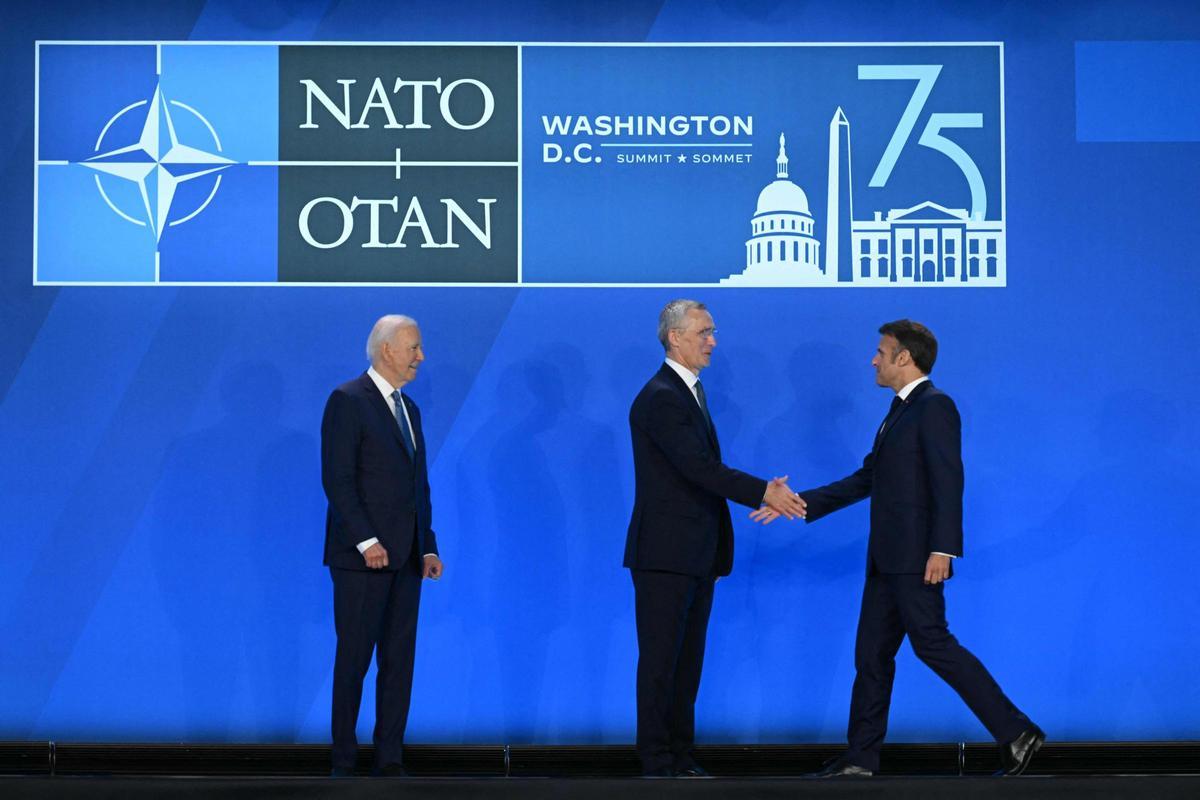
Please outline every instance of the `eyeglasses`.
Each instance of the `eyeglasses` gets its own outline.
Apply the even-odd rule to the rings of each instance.
[[[694,332],[702,339],[706,339],[710,337],[715,337],[718,332],[718,329],[714,327],[707,327]],[[682,327],[674,329],[682,334],[687,332],[685,328]]]

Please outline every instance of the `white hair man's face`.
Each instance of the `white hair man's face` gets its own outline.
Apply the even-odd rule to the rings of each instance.
[[[693,308],[687,311],[683,330],[672,330],[669,334],[675,361],[698,374],[704,368],[710,365],[712,351],[716,347],[715,330],[712,316],[707,311]]]
[[[403,385],[415,380],[420,364],[425,360],[419,328],[415,326],[405,326],[398,329],[394,335],[381,346],[380,359],[384,367]]]

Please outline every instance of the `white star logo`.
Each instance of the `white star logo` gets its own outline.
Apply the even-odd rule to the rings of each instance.
[[[144,100],[126,107],[111,118],[98,138],[94,148],[99,154],[79,163],[93,170],[135,183],[138,187],[144,205],[145,221],[123,212],[109,199],[97,173],[96,184],[105,202],[120,216],[139,225],[148,224],[158,242],[161,238],[178,186],[185,182],[220,171],[237,162],[216,154],[222,151],[220,141],[214,129],[199,112],[177,101],[166,101],[160,87],[156,87],[139,139],[136,143],[99,153],[106,132],[117,119],[130,110],[148,104]],[[179,142],[169,109],[172,105],[190,112],[203,122],[212,136],[217,153],[208,152]],[[169,221],[171,225],[186,222],[205,208],[215,195],[221,179],[218,175],[211,192],[200,206],[182,218]],[[165,127],[167,142],[162,141]]]

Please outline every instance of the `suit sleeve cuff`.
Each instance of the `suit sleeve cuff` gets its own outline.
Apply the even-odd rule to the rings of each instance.
[[[359,543],[356,546],[361,555],[366,553],[364,552],[379,541],[377,537],[372,537]]]

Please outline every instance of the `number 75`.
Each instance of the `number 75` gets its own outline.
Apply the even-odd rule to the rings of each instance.
[[[859,80],[916,80],[916,87],[869,182],[869,187],[878,188],[885,186],[906,143],[910,137],[942,69],[942,65],[858,65]],[[968,183],[971,195],[971,217],[977,219],[986,218],[987,196],[981,172],[969,155],[956,143],[941,134],[942,129],[983,128],[983,115],[979,113],[932,113],[917,143],[946,155],[958,166]]]

